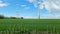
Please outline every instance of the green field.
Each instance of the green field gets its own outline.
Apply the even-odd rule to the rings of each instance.
[[[35,31],[33,30],[42,31],[48,31],[46,30],[51,31],[55,31],[60,32],[60,19],[0,19],[0,31]]]

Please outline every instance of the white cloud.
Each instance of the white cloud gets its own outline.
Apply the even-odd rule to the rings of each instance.
[[[33,0],[27,0],[28,2],[33,3],[35,1]]]
[[[0,7],[4,7],[9,5],[7,4],[1,3],[0,6]]]
[[[54,13],[55,14],[51,13],[53,14],[49,13],[47,14],[43,14],[39,16],[42,18],[54,18],[52,19],[60,18],[60,14]]]
[[[5,7],[9,5],[8,3],[2,3],[4,2],[0,0],[0,7]]]
[[[21,5],[21,7],[26,7],[26,5]]]
[[[46,0],[44,1],[45,7],[48,11],[60,11],[60,0]]]
[[[26,9],[30,9],[31,8],[26,5],[21,5],[22,8]]]

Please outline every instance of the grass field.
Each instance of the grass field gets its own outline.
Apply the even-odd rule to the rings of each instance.
[[[11,31],[25,31],[23,30],[30,31],[36,30],[39,31],[48,31],[46,30],[50,31],[55,31],[60,32],[60,19],[39,19],[41,20],[37,19],[0,19],[0,31],[8,31],[6,30]],[[56,30],[54,30],[54,29],[55,29]]]

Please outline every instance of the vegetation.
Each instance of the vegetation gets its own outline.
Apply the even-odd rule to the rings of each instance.
[[[20,18],[23,19],[23,17]]]
[[[0,15],[0,19],[3,19],[6,18],[2,15]]]
[[[40,33],[40,31],[44,31],[42,32],[46,31],[56,33],[56,32],[60,32],[60,19],[39,19],[41,20],[37,19],[0,19],[0,31],[14,31],[12,32],[16,31],[21,31],[18,33],[21,33],[28,34],[26,33],[30,34],[34,33],[35,34],[36,32],[36,31]],[[17,32],[15,32],[15,33],[16,33]]]
[[[23,19],[23,17],[19,18],[15,17],[5,17],[4,15],[0,15],[0,19]]]
[[[52,34],[59,33],[60,31],[60,19],[23,19],[23,17],[19,18],[13,17],[5,17],[4,15],[0,15],[0,31],[4,31],[3,32],[3,34],[7,34],[5,33],[4,32],[11,32],[11,30],[13,34],[38,34],[36,33],[41,34],[43,33],[41,32],[45,33],[44,32],[47,34],[47,30],[49,34],[51,34],[52,31]]]

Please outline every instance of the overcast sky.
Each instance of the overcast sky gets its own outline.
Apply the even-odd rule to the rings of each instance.
[[[34,0],[0,0],[0,14],[2,14],[6,16],[16,16],[16,12],[18,9],[19,13],[18,11],[19,15],[19,17],[32,18],[37,18],[38,16],[38,4],[37,6],[38,2],[42,3],[40,5],[40,18],[60,18],[60,0],[36,0],[36,3],[34,5]]]

